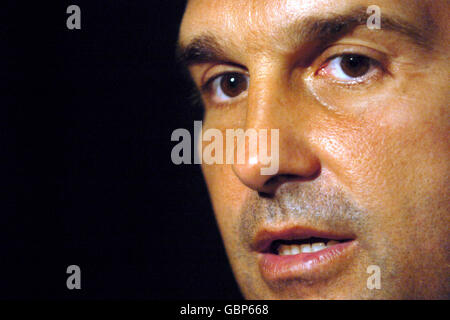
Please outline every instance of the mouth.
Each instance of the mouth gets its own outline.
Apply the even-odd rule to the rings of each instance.
[[[357,242],[355,236],[348,234],[338,234],[296,227],[298,228],[293,228],[269,231],[265,230],[257,234],[256,240],[252,245],[252,249],[258,253],[258,262],[261,274],[265,280],[270,282],[282,280],[297,279],[312,281],[326,278],[331,276],[343,269],[348,261],[350,261],[357,247]]]
[[[278,239],[272,242],[269,249],[269,253],[274,254],[281,256],[290,255],[295,255],[303,253],[311,253],[318,252],[345,242],[352,241],[352,239],[337,240],[324,238],[310,237],[311,238],[288,240]]]

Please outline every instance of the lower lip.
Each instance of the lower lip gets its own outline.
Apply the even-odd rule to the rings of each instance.
[[[294,279],[317,280],[331,275],[333,270],[338,271],[351,257],[356,248],[357,241],[353,240],[334,245],[325,249],[316,252],[308,253],[302,253],[294,255],[279,255],[268,253],[261,253],[259,256],[259,268],[264,279],[268,281],[273,281]]]

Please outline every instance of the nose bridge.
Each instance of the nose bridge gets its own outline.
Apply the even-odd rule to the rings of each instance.
[[[286,139],[290,139],[292,126],[290,122],[291,121],[289,103],[289,94],[287,86],[288,80],[280,62],[260,60],[256,69],[253,77],[251,77],[248,95],[247,111],[245,124],[246,130],[250,129],[255,130],[258,134],[258,149],[260,153],[272,154],[272,151],[277,152],[278,156],[281,156],[282,148],[286,143]],[[262,164],[253,162],[256,167]],[[266,152],[260,147],[267,147]],[[266,140],[266,144],[260,143]],[[277,150],[272,150],[275,146]]]
[[[245,124],[247,128],[251,128],[258,129],[262,128],[267,129],[279,129],[282,120],[283,110],[282,105],[286,104],[287,96],[284,86],[287,82],[284,78],[283,71],[277,63],[270,62],[262,58],[254,68],[253,76],[251,78],[248,96],[247,115]]]
[[[283,64],[277,61],[268,61],[261,58],[250,69],[250,84],[247,101],[247,112],[245,122],[245,131],[252,130],[257,132],[258,138],[258,152],[257,157],[251,157],[248,144],[245,145],[246,152],[249,156],[247,161],[243,164],[233,164],[233,170],[236,175],[246,186],[259,192],[271,194],[277,189],[280,184],[290,180],[314,176],[320,167],[318,159],[308,149],[302,129],[305,124],[300,115],[302,111],[302,106],[290,97],[289,76]],[[266,140],[266,145],[261,144],[261,138]],[[270,165],[266,162],[270,158]],[[269,166],[271,170],[264,170]],[[267,135],[263,134],[266,129]]]

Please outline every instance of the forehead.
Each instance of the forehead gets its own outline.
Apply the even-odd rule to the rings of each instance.
[[[393,1],[389,0],[313,0],[213,0],[189,0],[180,30],[180,44],[185,44],[197,36],[206,33],[216,35],[224,41],[257,45],[258,41],[262,39],[266,40],[279,35],[281,30],[285,30],[287,26],[298,20],[343,13],[356,8],[365,8],[375,4],[381,7],[382,13],[386,11],[395,11],[396,15],[410,18],[417,17],[418,13],[422,13],[426,1],[402,0]]]
[[[213,35],[217,35],[221,39],[229,43],[236,42],[246,43],[250,42],[254,44],[258,39],[257,35],[264,29],[267,38],[276,33],[275,26],[280,27],[297,17],[299,12],[304,12],[307,8],[310,13],[320,10],[320,3],[324,1],[304,1],[298,1],[276,0],[269,1],[259,0],[243,0],[239,1],[221,0],[216,1],[202,0],[189,0],[180,30],[180,43],[188,42],[193,38],[198,35],[206,32]]]

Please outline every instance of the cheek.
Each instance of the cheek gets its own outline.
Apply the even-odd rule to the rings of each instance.
[[[311,132],[310,139],[321,159],[324,169],[332,172],[339,184],[348,189],[349,193],[368,209],[386,208],[399,209],[405,206],[412,206],[423,198],[447,196],[447,186],[450,160],[448,112],[447,107],[435,103],[438,107],[427,109],[415,101],[403,101],[404,103],[391,104],[377,112],[368,112],[360,118],[347,118],[322,120],[316,130]]]
[[[361,204],[368,209],[374,209],[370,206],[375,206],[380,194],[386,183],[387,178],[384,174],[389,170],[388,159],[384,150],[386,148],[384,138],[372,127],[366,124],[362,125],[356,121],[349,121],[345,119],[328,118],[317,123],[316,129],[311,131],[309,139],[312,143],[313,152],[319,157],[322,167],[322,174],[327,175],[334,180],[334,184],[343,188],[347,194],[354,197],[354,200]]]
[[[223,165],[209,165],[203,164],[202,169],[207,185],[215,216],[226,247],[229,249],[232,244],[236,239],[234,230],[239,220],[240,214],[240,208],[242,208],[246,198],[246,195],[251,191],[241,183],[233,173],[231,165],[221,164]]]
[[[222,233],[227,229],[231,228],[230,223],[238,218],[239,214],[239,208],[243,207],[246,195],[250,193],[250,189],[246,188],[239,180],[234,173],[230,164],[214,164],[210,165],[203,163],[202,169],[209,192],[215,215],[221,229]],[[223,139],[223,156],[226,152],[225,138],[227,128],[243,128],[244,124],[242,119],[245,119],[245,108],[241,106],[231,107],[224,110],[211,108],[205,112],[203,127],[204,132],[211,128],[221,130]],[[203,142],[204,149],[210,142]]]

